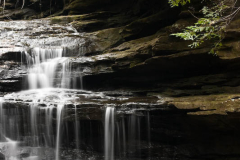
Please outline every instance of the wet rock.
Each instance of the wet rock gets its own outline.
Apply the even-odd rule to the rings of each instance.
[[[111,105],[116,107],[120,113],[130,112],[132,110],[156,110],[160,109],[163,110],[174,109],[166,103],[158,103],[158,99],[155,95],[153,96],[134,96],[134,94],[130,93],[127,94],[123,92],[122,94],[118,93],[118,94],[99,92],[84,91],[77,93],[75,92],[78,90],[55,89],[41,89],[39,90],[33,90],[16,93],[9,94],[4,96],[4,106],[8,108],[17,108],[21,109],[24,108],[26,109],[33,104],[40,108],[45,109],[52,106],[52,107],[56,108],[60,105],[64,105],[64,107],[67,111],[66,119],[74,120],[74,114],[76,109],[80,119],[85,119],[100,120],[102,117],[102,113],[105,107]]]
[[[21,153],[20,156],[22,158],[26,158],[30,156],[30,153]]]
[[[5,3],[5,9],[14,9],[15,8],[15,4],[13,3]]]
[[[24,19],[29,19],[35,15],[36,13],[33,9],[25,8],[23,9],[18,9],[10,10],[6,10],[4,15],[1,15],[0,18],[2,20],[9,20]],[[36,16],[35,18],[37,18]]]
[[[67,13],[71,15],[74,14],[78,14],[87,13],[97,10],[95,9],[100,9],[100,7],[102,7],[108,3],[110,1],[108,0],[104,0],[100,1],[96,0],[91,0],[87,1],[81,0],[75,0],[73,1],[68,5],[64,8],[64,12],[69,12]]]
[[[90,36],[91,36],[90,40],[90,45],[88,46],[89,50],[87,55],[90,54],[90,55],[96,53],[100,53],[109,48],[115,45],[121,41],[122,41],[122,38],[119,32],[121,28],[109,28],[111,29],[107,29],[91,33]]]
[[[169,25],[173,23],[176,19],[175,19],[177,14],[178,16],[179,12],[176,10],[171,10],[167,9],[167,10],[160,11],[159,13],[140,19],[137,20],[125,26],[120,32],[121,35],[126,39],[133,39],[143,37],[154,34],[155,33],[161,28]]]
[[[84,22],[79,21],[70,23],[74,26],[72,27],[76,28],[79,32],[92,32],[97,30],[101,30],[101,27],[98,26],[102,26],[103,29],[105,24],[105,22],[104,21],[96,20],[94,21],[82,21]]]
[[[0,160],[5,160],[5,156],[1,153],[0,154]]]

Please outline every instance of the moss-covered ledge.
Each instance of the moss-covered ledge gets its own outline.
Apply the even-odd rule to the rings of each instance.
[[[186,110],[195,109],[195,110],[199,109],[198,111],[194,112],[190,112],[187,114],[196,115],[211,115],[215,114],[226,115],[230,112],[231,113],[236,112],[240,112],[240,94],[220,94],[216,95],[202,95],[196,96],[176,97],[170,97],[162,98],[161,101],[164,100],[169,105],[173,105],[177,108],[182,110],[182,109]]]

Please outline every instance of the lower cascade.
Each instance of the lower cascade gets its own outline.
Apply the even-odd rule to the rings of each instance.
[[[79,159],[103,159],[107,160],[124,159],[128,157],[127,152],[134,154],[141,154],[141,149],[145,148],[149,148],[148,143],[148,138],[141,136],[141,134],[148,135],[149,131],[148,122],[149,119],[148,114],[143,108],[139,108],[134,105],[126,103],[121,104],[126,108],[123,110],[119,110],[113,106],[109,107],[110,104],[103,104],[109,101],[114,100],[121,101],[122,97],[118,98],[105,95],[105,93],[80,90],[53,88],[40,89],[30,90],[9,94],[0,99],[1,129],[1,154],[2,152],[7,160],[18,159],[59,160],[68,158],[72,160]],[[95,117],[101,115],[105,111],[104,117]],[[104,124],[101,123],[100,119],[104,119]],[[98,102],[101,97],[102,104]],[[137,108],[129,109],[130,106]],[[143,131],[140,127],[144,125]],[[94,150],[103,151],[99,153]],[[90,108],[86,106],[91,106]]]

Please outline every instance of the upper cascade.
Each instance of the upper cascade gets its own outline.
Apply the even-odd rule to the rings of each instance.
[[[66,79],[70,78],[65,76],[69,75],[66,73],[70,73],[70,68],[65,66],[69,66],[68,62],[69,62],[67,58],[63,56],[63,49],[61,48],[52,48],[48,49],[38,48],[34,48],[31,53],[32,53],[32,56],[28,56],[28,54],[26,54],[27,59],[27,63],[30,64],[28,76],[28,84],[30,89],[45,88],[50,88],[54,87],[53,83],[57,75],[56,74],[58,64],[61,64],[62,68],[61,70],[60,81],[60,86],[57,86],[63,88],[65,88],[63,87],[69,88],[70,84],[69,85],[70,81],[68,79],[66,83]]]
[[[27,78],[27,83],[28,89],[46,88],[51,88],[55,87],[60,88],[70,88],[71,79],[69,78],[71,67],[69,61],[70,57],[75,57],[81,55],[85,41],[84,37],[84,33],[79,33],[69,24],[64,25],[52,24],[50,20],[46,19],[41,19],[43,20],[21,21],[0,22],[0,56],[7,53],[20,53],[22,63],[26,64],[28,72]]]
[[[21,21],[12,21],[8,22],[2,21],[0,23],[0,55],[4,53],[11,52],[19,52],[28,51],[36,47],[43,48],[67,48],[72,51],[81,48],[81,44],[85,43],[84,37],[84,33],[78,33],[71,25],[67,24],[65,25],[51,24],[51,21],[47,19],[39,19],[41,20]],[[73,53],[76,55],[79,53]]]

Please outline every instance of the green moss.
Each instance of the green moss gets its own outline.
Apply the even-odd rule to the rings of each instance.
[[[70,23],[74,21],[78,21],[82,19],[83,15],[74,15],[70,16],[59,16],[50,18],[52,24],[65,24]]]
[[[173,104],[175,106],[179,109],[200,109],[200,111],[193,113],[190,114],[201,115],[221,114],[226,114],[229,112],[238,112],[239,110],[240,101],[238,97],[239,97],[239,94],[216,94],[218,95],[196,96],[190,96],[175,98],[169,98],[168,100],[169,104]]]

